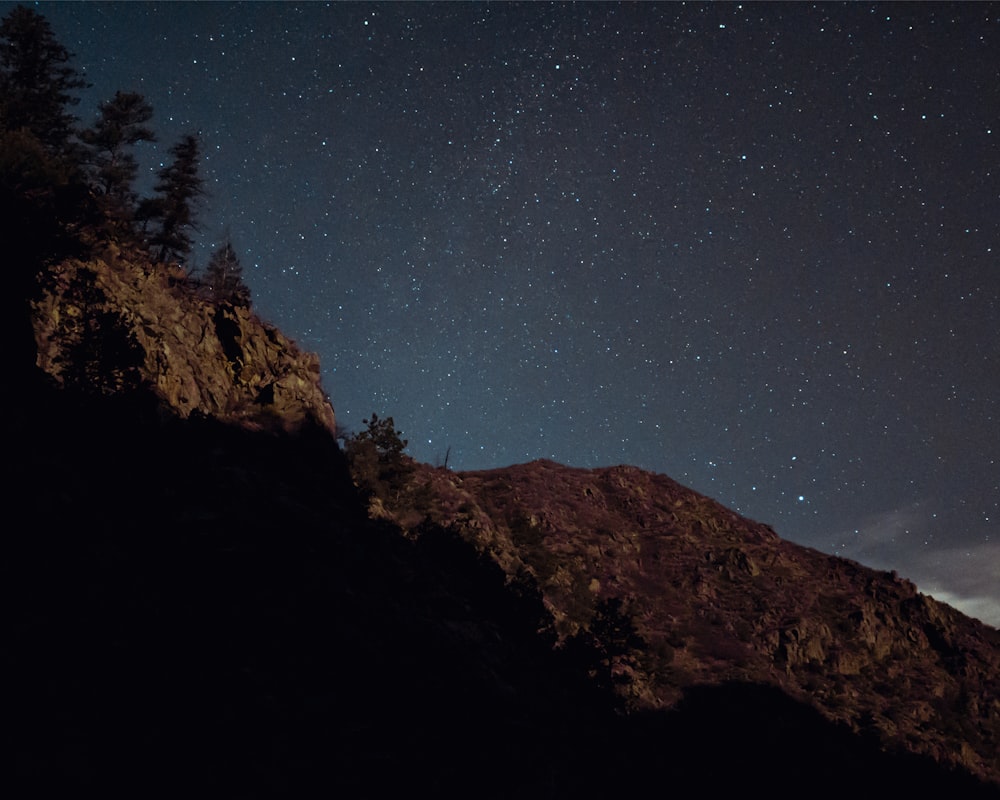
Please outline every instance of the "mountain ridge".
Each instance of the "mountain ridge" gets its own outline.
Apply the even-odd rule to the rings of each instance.
[[[1000,797],[1000,633],[920,594],[908,580],[798,546],[663,475],[625,466],[583,470],[544,461],[460,474],[409,459],[391,418],[365,420],[369,430],[344,436],[320,379],[319,359],[254,314],[232,243],[217,251],[200,279],[186,269],[203,181],[198,175],[199,137],[187,133],[169,150],[152,197],[137,196],[131,145],[150,139],[150,107],[139,94],[117,92],[93,129],[75,126],[73,91],[86,85],[42,16],[22,5],[5,17],[0,124],[0,238],[10,262],[8,290],[0,296],[7,384],[1,416],[7,461],[4,578],[10,616],[4,651],[11,796],[173,797],[199,793],[250,798],[421,794],[466,798],[604,797],[660,790],[735,795],[764,780],[778,791],[833,798],[859,793]]]
[[[613,600],[625,603],[650,657],[642,664],[620,664],[621,690],[636,708],[670,708],[683,694],[683,687],[723,679],[773,685],[816,706],[828,718],[877,735],[887,746],[900,744],[986,776],[1000,771],[998,685],[1000,632],[922,593],[907,579],[781,539],[770,527],[745,518],[667,477],[628,466],[592,469],[570,468],[543,460],[506,468],[450,475],[424,468],[422,478],[441,501],[429,511],[436,523],[453,527],[499,563],[512,580],[524,569],[538,582],[562,641],[581,631],[597,603]],[[962,716],[962,731],[950,730]]]
[[[49,789],[141,785],[168,760],[187,759],[176,780],[209,774],[214,786],[239,785],[249,797],[297,794],[319,785],[357,792],[400,790],[410,782],[383,773],[387,758],[419,782],[456,796],[474,785],[483,796],[592,796],[661,779],[736,791],[745,777],[714,773],[719,760],[748,769],[781,770],[832,798],[860,780],[880,789],[933,787],[983,797],[998,795],[998,632],[918,593],[910,582],[784,541],[775,532],[666,477],[625,465],[588,471],[543,461],[461,474],[399,456],[386,491],[364,491],[348,448],[341,448],[313,357],[230,304],[192,306],[182,325],[168,308],[184,295],[182,270],[111,255],[58,261],[44,270],[30,312],[38,354],[22,385],[20,414],[6,419],[15,462],[14,507],[39,532],[17,538],[11,584],[21,606],[12,659],[22,691],[12,718],[22,732],[19,776]],[[106,753],[126,752],[132,767],[113,766]],[[298,386],[298,392],[261,394],[262,386]]]

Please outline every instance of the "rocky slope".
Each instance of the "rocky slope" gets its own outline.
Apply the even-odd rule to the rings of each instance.
[[[44,271],[29,313],[38,357],[17,379],[16,406],[2,417],[10,469],[5,583],[14,620],[4,651],[14,695],[5,712],[20,797],[88,793],[173,797],[195,785],[230,797],[385,796],[405,791],[457,797],[593,797],[694,785],[705,794],[742,791],[759,775],[814,797],[839,797],[851,790],[999,797],[998,633],[918,593],[909,582],[794,545],[667,478],[627,467],[587,471],[544,462],[466,474],[413,463],[389,502],[365,503],[333,438],[334,415],[320,384],[317,361],[243,308],[209,303],[186,288],[184,275],[112,247],[55,261]]]
[[[611,666],[617,690],[633,709],[660,709],[674,705],[688,687],[730,680],[775,686],[856,732],[876,737],[886,748],[916,752],[1000,782],[1000,632],[922,594],[907,580],[782,540],[769,527],[744,518],[668,478],[626,466],[586,471],[540,461],[491,471],[459,474],[423,467],[414,479],[424,503],[421,513],[458,532],[503,568],[509,579],[539,586],[561,642],[592,631],[610,607],[621,613],[640,638],[615,652]]]
[[[251,427],[296,429],[308,424],[334,430],[334,412],[321,387],[318,357],[301,350],[276,328],[259,320],[247,307],[208,301],[186,287],[187,278],[181,267],[153,264],[140,252],[123,253],[112,243],[85,260],[67,259],[46,270],[32,312],[39,367],[61,384],[116,393],[148,385],[169,410],[185,419],[194,412]]]

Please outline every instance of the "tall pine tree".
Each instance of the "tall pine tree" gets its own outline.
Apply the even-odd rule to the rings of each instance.
[[[140,93],[118,91],[112,100],[99,104],[100,115],[94,126],[81,132],[80,138],[89,148],[89,160],[96,189],[103,196],[106,213],[115,221],[129,223],[134,212],[135,196],[133,185],[138,169],[138,164],[131,148],[141,141],[156,141],[155,133],[146,124],[153,115],[152,107]]]
[[[156,221],[157,225],[149,238],[149,244],[159,261],[171,259],[183,262],[192,249],[191,231],[197,229],[194,205],[198,198],[205,194],[202,179],[198,174],[200,149],[198,137],[193,134],[186,134],[169,150],[174,160],[158,172],[158,181],[155,187],[156,196],[140,203],[137,218],[144,222]]]
[[[29,8],[18,6],[0,21],[0,130],[7,132],[26,130],[52,153],[65,154],[69,152],[76,119],[67,109],[80,101],[71,92],[90,86],[70,64],[72,56],[56,39],[47,20]]]
[[[34,343],[25,298],[35,288],[34,276],[47,260],[67,254],[77,247],[75,224],[86,216],[86,187],[79,164],[79,150],[74,137],[75,118],[69,109],[80,101],[72,92],[88,85],[70,64],[71,54],[57,41],[47,20],[22,4],[0,19],[0,241],[11,257],[0,304],[0,321],[14,321],[16,343],[13,348],[24,353],[26,361],[34,359]]]

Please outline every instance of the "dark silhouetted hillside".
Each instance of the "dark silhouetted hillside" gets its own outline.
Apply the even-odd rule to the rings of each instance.
[[[163,417],[154,397],[94,398],[46,388],[36,394],[29,433],[11,452],[13,524],[7,535],[12,634],[4,651],[11,689],[6,717],[19,796],[55,796],[81,792],[137,796],[174,796],[192,791],[230,796],[378,796],[415,791],[455,797],[585,797],[695,785],[708,793],[766,783],[829,798],[862,786],[884,791],[947,791],[961,797],[995,796],[971,778],[913,754],[885,754],[875,736],[860,736],[772,686],[729,682],[691,687],[674,710],[622,713],[615,699],[591,684],[583,661],[552,647],[553,638],[537,632],[548,615],[537,594],[508,583],[500,567],[453,533],[428,523],[412,538],[364,514],[334,441],[323,432],[264,433],[208,420]]]
[[[151,260],[143,248],[97,237],[83,213],[61,213],[49,235],[34,195],[3,223],[16,291],[5,296],[8,374],[3,416],[9,513],[3,562],[10,621],[3,657],[10,690],[4,712],[15,796],[383,797],[402,793],[454,797],[603,797],[630,792],[735,792],[758,786],[819,797],[890,791],[975,798],[1000,796],[999,633],[919,593],[905,580],[799,547],[667,478],[630,467],[580,470],[544,462],[464,475],[415,463],[402,453],[389,417],[361,447],[337,447],[333,409],[320,382],[318,360],[241,305],[193,289],[184,268]],[[2,209],[18,208],[20,188],[4,184]]]

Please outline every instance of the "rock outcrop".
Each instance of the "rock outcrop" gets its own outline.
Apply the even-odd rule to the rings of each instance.
[[[417,476],[428,515],[438,524],[454,529],[502,567],[512,582],[530,582],[539,588],[561,642],[593,634],[599,608],[623,608],[643,643],[630,655],[624,648],[614,669],[619,691],[632,709],[672,708],[692,687],[735,681],[774,686],[859,734],[876,737],[885,748],[918,753],[1000,784],[1000,632],[922,594],[908,580],[783,540],[770,527],[745,518],[662,475],[627,466],[588,470],[539,461],[490,471],[459,473],[425,467]]]
[[[124,752],[140,777],[160,773],[159,747],[172,763],[195,763],[226,786],[244,770],[244,795],[261,783],[302,796],[314,781],[355,796],[409,790],[412,776],[460,794],[498,764],[507,782],[473,792],[480,796],[551,796],[557,784],[570,796],[597,796],[662,780],[681,786],[700,779],[710,793],[742,790],[747,771],[779,772],[817,797],[839,797],[863,779],[878,789],[992,797],[1000,783],[1000,633],[922,594],[906,579],[802,547],[668,478],[628,466],[586,470],[543,461],[490,471],[458,473],[415,463],[377,515],[365,508],[332,435],[335,415],[320,385],[318,360],[241,306],[208,301],[189,286],[185,274],[108,246],[99,254],[60,260],[44,272],[30,311],[42,380],[26,418],[7,418],[9,440],[26,425],[35,435],[17,446],[14,519],[39,517],[14,538],[15,592],[22,605],[12,651],[22,692],[13,717],[24,732],[16,755],[29,779],[56,772],[67,787],[97,787],[110,768],[103,754]],[[338,774],[327,764],[349,742]],[[148,424],[149,395],[162,413]],[[384,764],[407,765],[392,778]]]
[[[744,792],[748,776],[766,774],[824,799],[854,791],[992,798],[998,796],[998,633],[917,592],[909,582],[782,541],[774,532],[664,477],[630,467],[583,471],[545,461],[474,474],[416,465],[377,519],[370,518],[332,436],[333,414],[319,386],[316,361],[242,309],[205,302],[180,283],[185,276],[114,255],[58,262],[32,306],[41,380],[22,417],[4,417],[13,465],[9,589],[16,603],[7,661],[12,668],[15,782],[48,797],[100,790],[104,796],[174,796],[195,784],[245,796],[390,796],[430,786],[438,797],[600,797],[688,785],[712,797]],[[167,414],[147,415],[149,394]],[[261,430],[300,430],[297,436],[262,435]]]
[[[334,431],[334,412],[321,386],[319,358],[299,348],[276,328],[261,321],[248,307],[212,301],[187,288],[187,276],[180,267],[152,264],[140,253],[128,255],[109,245],[100,256],[62,261],[43,273],[40,293],[31,306],[40,368],[61,385],[108,395],[144,388],[152,391],[164,407],[182,418],[200,414],[253,429],[296,430],[311,424]]]

